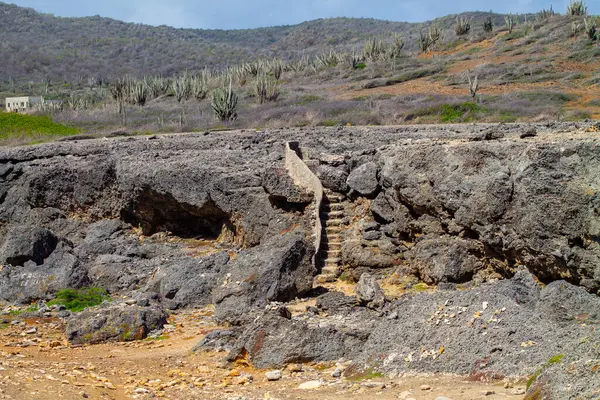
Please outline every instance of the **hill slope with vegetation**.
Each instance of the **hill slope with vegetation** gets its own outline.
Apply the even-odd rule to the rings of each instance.
[[[505,122],[600,119],[600,47],[599,18],[583,12],[561,15],[543,9],[539,14],[523,16],[476,13],[449,16],[420,25],[389,23],[384,21],[339,19],[314,21],[292,27],[259,29],[236,45],[249,49],[260,49],[269,31],[273,36],[269,55],[240,55],[240,62],[226,61],[226,52],[212,68],[189,61],[194,57],[204,60],[198,53],[190,52],[190,60],[172,59],[171,74],[145,70],[153,62],[148,55],[143,63],[121,64],[107,56],[102,60],[123,66],[121,72],[115,70],[108,76],[91,75],[83,66],[76,78],[6,79],[0,86],[0,97],[14,95],[37,95],[65,100],[63,107],[33,110],[37,114],[48,115],[55,121],[91,134],[177,132],[229,129],[263,129],[296,126],[391,125],[412,123]],[[185,34],[231,46],[242,31],[179,30],[160,26],[157,30],[173,35],[172,42],[195,46],[175,38]],[[340,26],[349,21],[365,25],[336,44],[323,45],[326,38],[343,36]],[[94,19],[65,19],[33,13],[30,18],[58,21],[67,29],[76,21],[89,21]],[[74,46],[81,52],[103,52],[102,46]],[[124,29],[133,29],[134,25],[96,18]],[[48,63],[48,69],[88,60],[82,56],[71,63]],[[55,37],[65,40],[72,34],[56,31]],[[152,32],[155,28],[139,25],[140,32]],[[297,53],[289,54],[272,50],[288,48]],[[314,53],[298,53],[303,46]],[[140,45],[143,51],[150,51],[151,45]],[[128,43],[130,36],[124,35],[121,44]],[[111,36],[119,29],[109,29]]]
[[[38,81],[46,78],[59,79],[73,79],[104,78],[129,74],[140,76],[151,74],[171,75],[186,70],[197,70],[204,67],[221,67],[254,59],[261,56],[268,57],[277,56],[288,59],[329,50],[345,50],[355,47],[362,47],[363,42],[370,37],[395,32],[412,39],[416,38],[421,24],[364,19],[340,18],[315,20],[292,26],[284,26],[246,30],[216,30],[178,29],[165,26],[158,27],[124,22],[102,17],[62,18],[47,14],[39,13],[34,10],[0,2],[0,33],[3,39],[0,45],[0,64],[1,78],[24,79]],[[467,13],[477,26],[490,13]],[[443,30],[450,30],[455,19],[448,17],[439,21]],[[407,48],[415,47],[414,40],[407,40]],[[494,14],[495,22],[500,23],[502,16]]]

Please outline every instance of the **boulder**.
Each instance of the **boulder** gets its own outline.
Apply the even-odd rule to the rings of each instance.
[[[66,288],[80,288],[90,283],[86,269],[67,244],[60,242],[52,253],[44,260],[44,264],[39,266],[33,261],[26,262],[24,266],[4,266],[0,271],[0,299],[21,304],[29,304],[38,300],[50,300],[57,291]]]
[[[348,177],[347,184],[350,188],[362,195],[367,196],[375,195],[379,187],[378,178],[378,166],[373,162],[368,162],[353,170]]]
[[[148,288],[156,291],[166,298],[173,300],[181,307],[201,307],[210,303],[213,289],[217,282],[218,277],[221,271],[230,260],[229,254],[226,251],[215,254],[198,259],[192,258],[181,260],[176,263],[168,263],[162,266],[157,269],[148,283]]]
[[[268,302],[275,301],[284,302],[304,294],[312,289],[313,277],[318,273],[312,262],[314,248],[307,238],[304,232],[296,230],[273,238],[264,244],[242,252],[222,270],[213,293],[213,301],[215,305],[215,315],[218,320],[238,324],[252,316],[248,313],[254,309],[265,307]]]
[[[344,193],[348,191],[348,186],[346,182],[348,178],[348,174],[344,169],[327,165],[318,165],[317,172],[317,176],[321,181],[324,187],[332,190],[337,192]]]
[[[321,310],[331,314],[336,313],[349,312],[357,304],[356,297],[347,296],[340,292],[327,292],[317,298],[316,303],[316,307]]]
[[[85,241],[89,243],[102,241],[110,239],[112,235],[121,231],[127,227],[122,221],[118,220],[103,220],[93,224],[88,227],[86,234]]]
[[[0,249],[0,264],[9,264],[15,266],[23,266],[26,262],[31,261],[38,265],[43,264],[45,259],[53,252],[58,243],[58,239],[52,232],[47,229],[34,226],[22,225],[19,225],[10,227],[6,236],[6,240]]]
[[[144,307],[133,306],[122,304],[108,304],[74,314],[66,321],[65,333],[70,343],[77,344],[94,344],[112,341],[129,341],[145,339],[149,332],[162,328],[167,322],[167,315],[163,308],[159,305]]]
[[[418,242],[409,253],[408,258],[412,264],[412,267],[417,269],[420,277],[425,282],[431,284],[436,284],[442,282],[459,283],[463,283],[471,280],[476,272],[485,266],[481,260],[483,251],[481,244],[475,241],[467,240],[454,237],[431,237]]]
[[[264,173],[262,179],[262,184],[265,190],[271,197],[271,198],[285,201],[289,203],[310,203],[313,199],[313,194],[307,190],[296,185],[285,168],[267,168]]]
[[[396,256],[391,252],[391,247],[386,245],[389,241],[382,240],[380,241],[375,241],[363,242],[360,246],[353,242],[346,241],[342,246],[342,261],[344,265],[353,268],[358,268],[365,267],[375,269],[389,268],[395,265]]]
[[[353,358],[366,338],[367,337],[361,334],[341,331],[333,327],[317,327],[309,325],[304,321],[282,318],[277,313],[270,312],[261,315],[247,328],[237,341],[228,356],[229,362],[246,357],[255,367],[261,369],[280,368],[293,363],[303,363],[338,360],[343,357]]]
[[[357,298],[359,303],[373,309],[382,308],[386,301],[384,293],[374,277],[367,273],[363,273],[355,289],[356,290]]]

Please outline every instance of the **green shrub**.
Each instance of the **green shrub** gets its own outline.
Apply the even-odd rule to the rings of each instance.
[[[65,289],[58,292],[54,300],[48,302],[48,305],[63,305],[68,310],[74,312],[79,312],[89,307],[93,307],[100,304],[104,301],[109,299],[108,293],[104,290],[100,288],[89,288],[87,289],[82,289],[78,290],[74,289]]]
[[[468,122],[472,120],[475,113],[482,110],[481,107],[474,103],[470,102],[461,103],[452,105],[445,104],[441,106],[441,121],[445,123],[460,122]]]

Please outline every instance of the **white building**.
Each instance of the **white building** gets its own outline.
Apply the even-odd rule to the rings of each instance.
[[[18,97],[6,98],[6,111],[11,112],[21,112],[29,109],[35,106],[44,102],[44,99],[41,97],[34,97],[29,96],[25,97]]]

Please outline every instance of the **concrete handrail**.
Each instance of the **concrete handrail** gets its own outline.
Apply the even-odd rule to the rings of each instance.
[[[300,150],[297,142],[287,142],[285,150],[285,166],[290,176],[296,185],[306,189],[314,194],[315,204],[315,221],[314,230],[315,242],[314,240],[315,254],[313,257],[313,265],[316,267],[317,258],[320,250],[322,231],[322,225],[320,217],[320,212],[323,200],[323,187],[320,180],[307,166],[300,157],[298,153]]]

